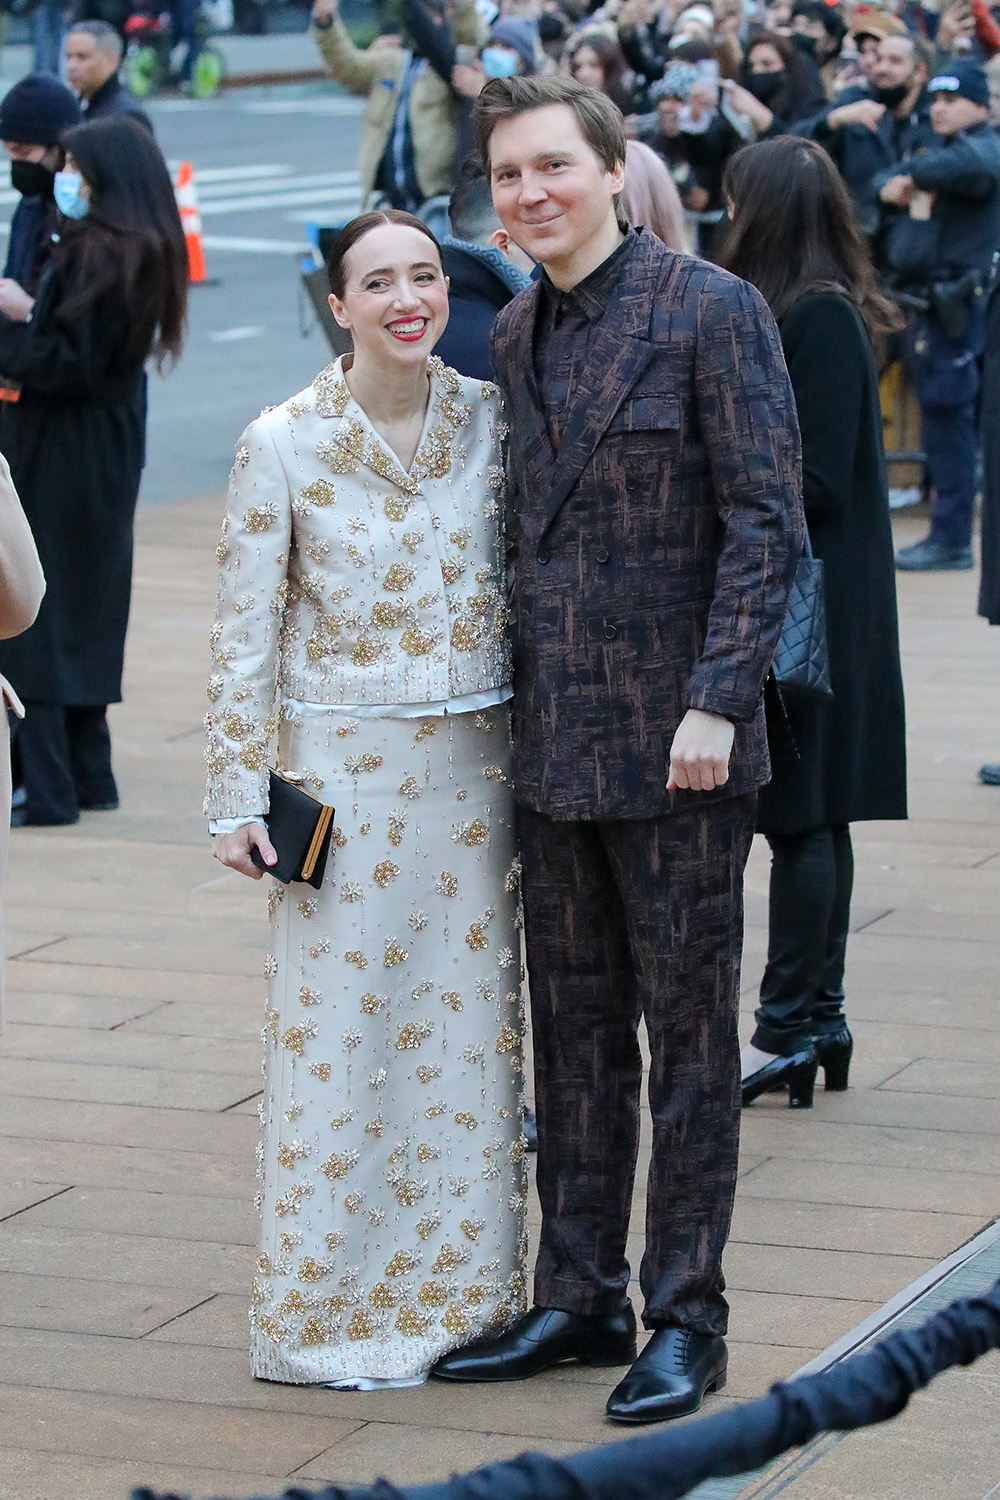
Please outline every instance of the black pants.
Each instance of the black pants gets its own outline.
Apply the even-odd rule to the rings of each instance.
[[[769,909],[769,942],[767,963],[761,986],[753,1044],[764,1051],[786,1056],[804,1048],[813,1037],[835,1032],[843,1023],[844,993],[843,982],[853,883],[853,855],[849,826],[816,829],[796,836],[767,836],[772,852]]]
[[[644,1017],[650,1046],[649,1098],[654,1133],[646,1203],[646,1239],[640,1275],[646,1327],[679,1326],[706,1333],[726,1333],[728,1315],[721,1261],[730,1223],[737,1168],[740,1108],[737,1020],[743,921],[743,876],[755,819],[755,792],[670,816],[636,821],[562,822],[519,808],[526,942],[532,1016],[539,1146],[537,1180],[543,1219],[534,1281],[537,1304],[590,1315],[616,1311],[625,1303],[629,1277],[626,1244],[638,1147],[642,1062],[636,1029]]]
[[[24,786],[26,821],[39,824],[63,824],[77,821],[81,808],[117,803],[118,793],[111,765],[111,745],[106,706],[68,706],[26,701],[24,720],[17,724],[14,741],[14,780]]]

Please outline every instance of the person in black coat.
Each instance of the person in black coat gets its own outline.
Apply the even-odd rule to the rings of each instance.
[[[80,96],[83,119],[87,122],[124,114],[135,117],[152,132],[152,123],[134,96],[122,83],[118,72],[123,56],[122,38],[118,31],[104,19],[76,20],[67,36],[64,50],[68,82]]]
[[[131,582],[133,517],[144,459],[146,358],[175,356],[180,348],[187,289],[187,262],[184,238],[166,166],[148,131],[129,118],[77,126],[65,136],[68,169],[56,187],[68,216],[35,299],[10,280],[0,282],[0,368],[20,383],[20,399],[1,408],[0,439],[38,546],[49,587],[37,620],[23,636],[0,644],[0,669],[24,701],[27,715],[18,731],[16,749],[26,797],[19,820],[30,824],[75,822],[81,808],[101,809],[118,805],[106,716],[107,703],[119,701]]]
[[[870,335],[896,326],[895,309],[877,293],[874,274],[843,182],[823,149],[808,141],[787,137],[747,147],[732,159],[725,183],[735,214],[723,264],[762,291],[778,321],[796,404],[803,445],[803,499],[813,551],[824,562],[827,627],[833,698],[830,702],[787,701],[791,741],[772,743],[772,782],[760,795],[757,826],[772,846],[769,945],[752,1043],[743,1053],[744,1103],[773,1086],[807,1079],[823,1064],[827,1088],[846,1088],[852,1043],[844,1014],[843,980],[853,878],[850,825],[857,821],[906,818],[905,732],[893,555],[877,376]],[[812,1091],[792,1088],[791,1101],[805,1103]]]
[[[987,295],[985,323],[985,345],[982,363],[980,423],[982,439],[983,477],[981,530],[981,572],[977,612],[993,626],[1000,625],[1000,273],[1000,253],[998,253]],[[1000,786],[1000,763],[990,763],[980,768],[980,779],[987,785]]]
[[[500,310],[519,292],[529,285],[532,261],[512,243],[494,210],[490,189],[477,158],[471,158],[463,164],[449,203],[450,233],[442,242],[442,263],[449,282],[449,317],[447,326],[434,351],[462,375],[492,381],[491,341],[493,326]]]
[[[64,154],[60,141],[63,132],[80,122],[79,104],[69,89],[49,74],[27,75],[11,88],[0,103],[0,139],[11,158],[11,187],[22,196],[13,215],[3,276],[16,282],[28,295],[34,295],[52,249],[57,217],[53,194],[54,174],[63,164]]]

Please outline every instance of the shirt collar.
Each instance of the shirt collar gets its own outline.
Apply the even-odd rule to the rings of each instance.
[[[621,245],[585,278],[567,291],[558,289],[543,270],[541,281],[548,302],[553,311],[564,313],[571,309],[579,310],[590,322],[597,321],[606,311],[611,291],[617,280],[623,263],[637,243],[638,237],[636,230],[630,226]]]

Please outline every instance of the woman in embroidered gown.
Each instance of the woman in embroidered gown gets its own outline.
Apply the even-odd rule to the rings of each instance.
[[[221,862],[254,877],[250,848],[274,862],[266,831],[268,765],[275,735],[278,763],[337,812],[323,889],[272,883],[259,1180],[260,1250],[251,1314],[252,1369],[261,1379],[360,1387],[420,1382],[442,1353],[514,1318],[523,1307],[524,1208],[520,967],[508,708],[510,669],[503,587],[501,405],[496,387],[460,377],[429,354],[448,319],[447,291],[437,243],[419,221],[395,211],[363,215],[344,229],[330,259],[331,305],[355,346],[303,391],[250,424],[237,449],[220,547],[221,583],[213,638],[206,807]]]

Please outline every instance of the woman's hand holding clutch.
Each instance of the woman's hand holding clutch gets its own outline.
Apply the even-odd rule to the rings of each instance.
[[[278,856],[269,840],[266,828],[260,823],[249,823],[230,833],[216,835],[213,842],[213,856],[226,866],[259,881],[265,872],[251,861],[251,848],[258,848],[266,864],[270,866],[276,863]]]

